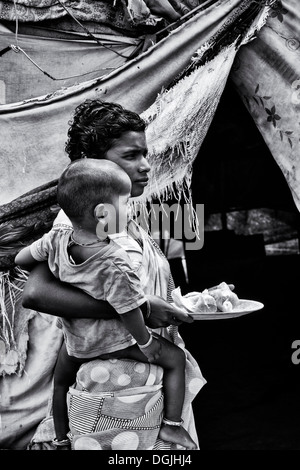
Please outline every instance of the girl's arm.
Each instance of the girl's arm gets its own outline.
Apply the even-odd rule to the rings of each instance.
[[[68,318],[96,318],[107,319],[116,318],[117,314],[108,302],[94,299],[89,295],[78,289],[68,284],[59,281],[49,270],[47,262],[40,262],[32,269],[23,291],[23,300],[22,305],[27,308],[57,316]]]
[[[50,272],[47,262],[39,262],[31,271],[23,291],[23,306],[30,309],[66,318],[98,318],[106,319],[117,318],[118,315],[108,302],[94,299],[89,295],[74,287],[61,282]],[[161,297],[152,295],[147,296],[150,308],[150,311],[147,307],[146,303],[140,307],[145,317],[146,324],[152,328],[166,327],[171,324],[178,325],[184,322],[191,323],[194,321],[190,316],[171,305]]]

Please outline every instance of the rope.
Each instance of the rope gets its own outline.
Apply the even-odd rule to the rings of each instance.
[[[115,53],[121,57],[127,59],[131,57],[131,53],[128,57],[124,55],[104,44],[97,38],[80,22],[69,10],[63,3],[62,1],[58,0],[57,0],[58,2],[71,17],[86,33],[89,37],[90,37],[100,45],[105,48]]]
[[[97,70],[90,71],[88,72],[66,77],[56,78],[52,76],[38,65],[20,46],[10,45],[9,48],[10,49],[17,53],[20,52],[24,54],[26,58],[44,74],[54,81],[67,80],[72,78],[81,77],[95,72]],[[115,69],[112,67],[110,68],[105,68],[105,70],[111,70]]]
[[[40,67],[23,49],[20,46],[12,45],[10,47],[14,52],[19,53],[17,52],[22,52],[29,61],[34,65],[44,74],[53,80],[63,80],[61,79],[57,79],[53,77],[47,72]]]
[[[63,80],[67,80],[73,78],[77,78],[98,71],[95,70],[81,74],[65,77],[58,78],[54,77],[47,72],[42,68],[19,46],[18,41],[18,15],[16,5],[16,0],[14,0],[14,6],[16,22],[15,35],[15,45],[13,44],[3,49],[0,53],[0,57],[10,50],[12,50],[17,53],[22,52],[27,59],[45,75],[52,80],[57,81]],[[129,56],[125,56],[112,48],[107,46],[103,43],[97,38],[83,25],[77,19],[65,6],[60,0],[58,2],[65,10],[80,26],[86,33],[90,37],[95,41],[101,46],[106,49],[118,55],[123,58],[128,59],[132,58],[133,54],[132,52]],[[112,66],[111,68],[107,68],[104,70],[113,70]]]

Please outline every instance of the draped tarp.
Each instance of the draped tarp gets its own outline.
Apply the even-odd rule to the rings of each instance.
[[[11,169],[3,160],[3,171],[11,172],[11,186],[6,190],[23,191],[21,197],[0,207],[0,252],[2,269],[12,267],[15,254],[22,244],[29,243],[34,236],[40,236],[42,225],[46,231],[55,214],[52,207],[55,203],[55,182],[47,183],[25,195],[26,184],[36,185],[36,181],[58,175],[69,161],[63,151],[63,143],[66,137],[67,107],[72,105],[72,109],[85,97],[100,96],[107,100],[118,101],[139,112],[148,123],[147,134],[150,162],[152,167],[149,186],[145,190],[144,199],[150,200],[152,196],[168,196],[174,184],[178,193],[188,197],[193,163],[212,120],[237,51],[242,41],[247,42],[264,23],[267,9],[248,9],[249,1],[243,1],[235,9],[230,9],[226,18],[218,13],[219,29],[214,24],[203,33],[205,40],[210,29],[217,30],[192,55],[189,61],[189,42],[194,40],[198,23],[198,16],[139,58],[100,81],[103,85],[96,88],[94,82],[85,83],[78,87],[78,94],[74,92],[74,87],[51,96],[3,107],[2,119],[4,127],[0,129],[7,132],[11,143],[17,138],[19,146],[15,151],[25,153],[25,162],[14,153]],[[181,71],[175,59],[176,45],[181,56]],[[151,66],[159,58],[165,63],[166,69],[158,61],[155,70]],[[163,79],[167,75],[169,87],[163,90]],[[213,8],[210,12],[210,21],[217,20]],[[200,16],[202,24],[209,19],[201,12]],[[15,121],[25,130],[17,129],[12,125]],[[173,62],[168,62],[172,47]],[[160,89],[157,84],[157,79],[162,81]],[[151,106],[145,106],[153,98]],[[142,111],[143,101],[146,109]],[[182,45],[183,38],[187,44]]]
[[[130,29],[134,27],[130,18],[129,14],[125,15],[126,11],[123,7],[123,2],[119,0],[114,2],[109,0],[78,0],[74,1],[40,0],[6,0],[0,2],[0,20],[13,21],[17,19],[22,22],[39,22],[47,20],[51,20],[68,17],[69,13],[74,14],[79,21],[93,21],[106,23],[121,29]]]
[[[139,113],[145,111],[155,100],[158,94],[172,82],[189,64],[194,54],[205,44],[217,37],[228,41],[236,29],[239,33],[240,15],[253,5],[252,1],[228,0],[227,1],[207,2],[208,6],[200,10],[196,15],[137,58],[128,62],[103,78],[88,81],[57,91],[52,94],[23,102],[0,106],[0,137],[2,158],[0,162],[0,170],[2,185],[0,203],[3,204],[32,189],[57,177],[69,161],[63,150],[68,126],[68,121],[75,107],[86,98],[99,98],[109,101],[115,101]],[[226,82],[229,71],[225,68],[223,77]]]
[[[154,38],[153,26],[161,27],[165,24],[163,18],[153,16],[143,0],[134,0],[128,4],[122,1],[114,2],[107,0],[90,1],[84,0],[73,2],[59,2],[51,0],[33,1],[24,0],[4,2],[0,0],[0,33],[0,104],[12,103],[54,92],[59,89],[67,87],[108,74],[142,51],[148,37]]]
[[[273,156],[283,173],[288,184],[298,210],[300,210],[300,124],[299,120],[300,112],[300,9],[299,0],[278,1],[272,11],[265,26],[259,33],[256,40],[240,50],[230,76],[247,108],[254,120]]]
[[[99,42],[74,33],[64,34],[64,38],[47,37],[24,34],[18,34],[17,39],[14,33],[0,24],[0,51],[10,46],[8,51],[0,57],[0,103],[4,104],[16,102],[53,92],[79,83],[83,80],[95,79],[105,75],[123,65],[144,43],[144,38],[134,38],[109,34],[93,34]]]

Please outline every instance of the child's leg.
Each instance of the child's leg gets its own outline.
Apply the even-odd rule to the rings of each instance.
[[[162,347],[160,357],[153,362],[164,368],[164,392],[165,396],[164,405],[164,417],[159,436],[161,439],[181,445],[187,449],[196,449],[197,445],[182,425],[181,417],[185,393],[185,377],[186,357],[183,350],[164,338],[155,335],[153,338],[161,342]]]
[[[158,335],[153,336],[153,341],[160,341],[161,345],[161,352],[159,358],[156,360],[151,362],[159,365],[164,368],[164,376],[163,380],[165,401],[164,408],[165,418],[171,421],[181,422],[181,416],[185,392],[185,355],[183,351],[172,343]],[[124,358],[131,359],[142,362],[149,362],[149,361],[136,344],[133,346],[105,355],[99,356],[103,359],[114,357],[120,359]]]
[[[69,425],[67,403],[67,393],[69,388],[75,381],[77,372],[82,362],[75,362],[71,359],[66,350],[65,344],[64,342],[60,350],[54,372],[53,410],[53,415],[56,438],[58,441],[65,440],[69,431]]]
[[[164,416],[170,423],[163,423],[160,432],[159,437],[163,440],[177,444],[179,444],[188,449],[196,449],[197,445],[192,439],[187,431],[180,425],[182,424],[181,417],[185,392],[185,374],[186,360],[184,351],[166,339],[158,335],[153,335],[153,341],[159,341],[161,344],[161,353],[158,359],[151,362],[164,367],[164,376],[163,381],[165,401],[164,402]],[[132,359],[142,362],[148,362],[147,358],[136,345],[114,353],[115,357]]]

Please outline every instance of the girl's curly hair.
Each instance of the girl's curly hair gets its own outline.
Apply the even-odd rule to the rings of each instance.
[[[130,111],[115,103],[102,101],[98,99],[90,100],[85,101],[76,108],[73,116],[73,120],[69,121],[68,139],[65,146],[65,150],[72,161],[82,158],[96,158],[94,159],[104,158],[106,153],[110,148],[114,140],[120,137],[122,133],[130,131],[141,132],[145,131],[146,123],[137,113]]]

